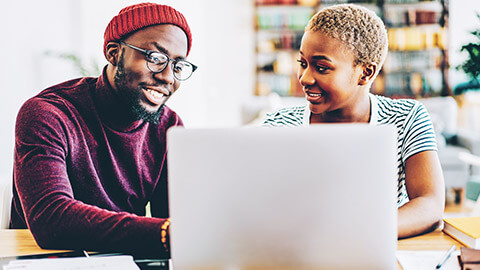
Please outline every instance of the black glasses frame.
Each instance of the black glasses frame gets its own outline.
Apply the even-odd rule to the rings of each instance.
[[[151,72],[155,74],[163,72],[168,65],[169,62],[173,62],[173,68],[175,68],[175,65],[179,62],[185,62],[192,66],[192,71],[190,75],[188,77],[184,78],[178,78],[175,72],[173,72],[175,78],[180,81],[184,81],[190,78],[195,70],[199,67],[190,62],[185,60],[178,60],[172,59],[166,54],[162,52],[158,51],[151,50],[139,48],[130,44],[124,43],[126,42],[121,41],[120,44],[122,44],[128,47],[138,51],[144,54],[146,58],[147,66],[147,67]],[[160,70],[158,71],[154,71],[150,68],[148,64],[149,62],[153,64],[155,64],[150,61],[149,60],[149,56],[153,53],[157,53],[161,54],[165,56],[167,60],[167,62],[164,67]]]

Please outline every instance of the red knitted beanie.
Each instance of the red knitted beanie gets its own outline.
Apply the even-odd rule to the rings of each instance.
[[[170,6],[151,3],[140,3],[123,8],[108,24],[104,34],[104,53],[106,56],[106,46],[108,42],[120,40],[123,37],[138,30],[152,25],[163,24],[171,24],[180,27],[186,34],[188,42],[187,55],[189,54],[191,48],[192,40],[191,32],[186,20],[182,14]]]

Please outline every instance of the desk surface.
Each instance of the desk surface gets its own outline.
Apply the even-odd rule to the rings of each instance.
[[[6,257],[26,255],[65,252],[65,250],[48,250],[42,249],[38,246],[29,230],[0,230],[0,237],[1,241],[0,250],[0,257]],[[448,250],[452,244],[457,246],[458,248],[464,245],[454,240],[439,230],[427,234],[398,241],[398,250]],[[399,265],[397,269],[402,269]]]
[[[0,257],[10,257],[26,255],[66,252],[66,250],[48,250],[42,249],[38,246],[29,230],[0,230]],[[447,251],[452,245],[456,245],[457,249],[463,245],[450,237],[439,230],[423,235],[401,240],[398,241],[397,250],[440,250]],[[448,206],[444,211],[450,213],[468,212],[472,210],[463,206]],[[401,268],[398,264],[398,269],[402,269]]]
[[[464,246],[463,244],[455,240],[449,236],[445,234],[440,230],[436,230],[436,231],[426,234],[406,239],[398,240],[397,250],[448,250],[452,245],[456,245],[457,249]]]
[[[0,257],[18,256],[23,255],[65,252],[65,250],[48,250],[42,249],[38,246],[29,230],[0,230],[0,238],[2,243],[0,246]],[[448,250],[454,243],[457,247],[464,246],[439,230],[423,235],[406,239],[398,240],[398,250]]]
[[[0,257],[8,257],[25,255],[40,254],[55,253],[60,252],[64,252],[67,250],[48,250],[42,249],[38,246],[29,230],[0,230],[0,237],[1,241],[0,250]]]

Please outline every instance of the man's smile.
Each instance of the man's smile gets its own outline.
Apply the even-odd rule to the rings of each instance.
[[[163,104],[166,100],[171,95],[170,91],[165,88],[161,87],[157,87],[146,86],[142,87],[142,88],[144,95],[149,102],[155,105],[159,105]]]

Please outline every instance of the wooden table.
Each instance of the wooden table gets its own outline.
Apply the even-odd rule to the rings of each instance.
[[[0,257],[7,257],[25,255],[65,252],[65,250],[48,250],[42,249],[38,246],[29,230],[0,230]],[[398,250],[448,250],[453,243],[458,248],[464,245],[454,240],[439,230],[435,231],[427,234],[398,241]],[[401,268],[398,264],[398,269],[402,269]]]
[[[62,252],[66,252],[66,250],[48,250],[42,249],[38,246],[29,230],[4,230],[0,230],[0,257],[6,257],[26,255],[41,254],[53,253]]]
[[[452,245],[456,245],[457,249],[465,245],[453,239],[449,236],[445,234],[440,230],[436,230],[436,231],[423,235],[401,240],[398,241],[397,249],[400,250],[448,250]]]

